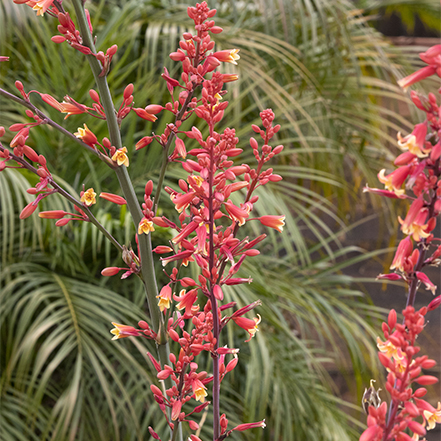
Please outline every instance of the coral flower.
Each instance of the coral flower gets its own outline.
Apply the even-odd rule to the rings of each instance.
[[[426,157],[429,151],[424,149],[426,135],[427,133],[427,123],[420,123],[422,124],[417,124],[411,134],[403,138],[399,132],[397,135],[399,148],[403,151],[407,151],[416,156],[420,158]]]
[[[134,327],[126,325],[119,324],[112,322],[112,324],[116,327],[110,331],[114,336],[112,340],[133,336],[138,336],[141,334]]]
[[[160,299],[159,300],[158,305],[162,313],[164,309],[168,309],[170,308],[170,304],[172,293],[171,287],[169,285],[165,285],[161,290],[160,294],[156,297]]]
[[[145,218],[143,218],[139,224],[138,229],[138,234],[144,234],[148,235],[151,231],[155,231],[153,224],[153,222]]]
[[[436,73],[439,77],[441,74],[441,44],[430,47],[425,53],[420,53],[420,58],[429,65],[422,68],[410,75],[398,81],[399,86],[406,90],[409,86],[426,78]]]
[[[231,201],[232,200],[229,200],[224,204],[226,209],[232,220],[238,222],[241,227],[245,222],[245,221],[249,216],[249,212],[244,209],[238,207],[234,205]]]
[[[390,270],[397,269],[401,271],[404,272],[404,268],[405,260],[411,256],[413,250],[413,246],[412,241],[410,237],[406,237],[405,239],[401,240],[397,248],[397,250],[391,266],[390,265]]]
[[[427,429],[430,430],[434,429],[436,425],[436,423],[441,424],[441,402],[438,402],[438,404],[437,409],[433,409],[433,412],[426,410],[423,411],[424,418],[426,419],[427,423]]]
[[[51,5],[53,4],[54,0],[43,0],[35,2],[30,2],[33,4],[32,7],[37,13],[37,16],[43,16],[44,14]]]
[[[387,190],[394,192],[398,196],[404,195],[405,191],[401,187],[408,175],[410,170],[408,166],[404,166],[397,169],[393,172],[386,176],[385,175],[385,169],[381,170],[377,175],[380,182],[384,184]]]
[[[418,242],[422,238],[426,238],[431,234],[425,231],[429,225],[425,223],[427,217],[428,209],[424,207],[424,201],[420,198],[414,201],[411,206],[404,220],[400,217],[398,217],[403,233],[407,235],[412,235],[414,240]]]
[[[88,128],[86,124],[84,124],[84,129],[82,128],[78,128],[78,132],[74,133],[75,136],[80,139],[85,143],[91,146],[93,146],[97,143],[97,139],[94,133]]]
[[[233,317],[234,322],[239,326],[246,330],[249,334],[250,338],[245,342],[249,342],[254,335],[255,335],[258,330],[258,325],[261,321],[261,317],[258,313],[257,316],[252,319],[248,319],[244,317]]]
[[[377,346],[379,350],[383,353],[389,358],[393,358],[396,360],[400,360],[404,358],[404,356],[399,348],[395,347],[390,341],[386,341],[384,344],[378,336],[377,338]]]
[[[225,50],[213,53],[212,55],[220,61],[222,62],[226,62],[231,63],[237,65],[236,61],[240,59],[240,56],[238,55],[239,49],[235,49],[231,50]]]
[[[127,148],[125,147],[121,147],[123,148],[118,149],[112,157],[112,160],[116,162],[117,162],[118,166],[125,165],[127,168],[129,165],[129,160],[127,154],[126,156]]]
[[[71,103],[70,103],[63,101],[60,105],[62,110],[60,111],[63,113],[67,113],[66,117],[64,118],[66,119],[70,116],[76,114],[80,114],[85,113],[86,109],[83,105],[84,109],[77,106]]]
[[[94,204],[96,204],[96,193],[95,193],[93,188],[89,188],[86,192],[84,192],[80,199],[82,203],[89,207],[90,206]]]
[[[197,401],[204,402],[207,395],[206,388],[200,380],[196,379],[192,384],[192,388],[195,395],[195,398]]]
[[[266,216],[262,216],[258,218],[260,222],[264,225],[272,228],[277,230],[277,231],[281,232],[283,231],[283,227],[285,224],[284,219],[285,221],[285,216],[267,215]]]

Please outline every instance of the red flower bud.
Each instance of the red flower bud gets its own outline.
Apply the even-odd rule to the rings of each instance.
[[[123,205],[127,204],[126,200],[123,197],[109,193],[102,192],[99,196],[100,197],[104,199],[119,205]]]
[[[39,213],[38,215],[40,218],[49,219],[60,219],[64,217],[68,213],[62,210],[55,210],[51,211],[44,211]]]
[[[435,384],[439,381],[436,377],[428,375],[424,375],[414,380],[414,381],[419,384],[424,386],[428,385]]]
[[[38,204],[35,204],[34,206],[34,202],[32,202],[26,206],[22,211],[19,217],[21,218],[19,219],[25,219],[31,215],[37,208]]]
[[[101,274],[104,276],[113,276],[117,274],[118,272],[122,270],[122,268],[114,267],[107,267],[101,271]]]

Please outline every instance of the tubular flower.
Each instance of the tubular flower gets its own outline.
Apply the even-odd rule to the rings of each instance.
[[[195,395],[195,398],[197,401],[204,402],[207,395],[206,388],[200,380],[196,379],[192,384],[192,388]]]
[[[396,269],[400,270],[400,271],[404,272],[404,268],[405,260],[411,255],[413,250],[413,246],[412,241],[410,237],[406,237],[406,238],[402,240],[399,244],[394,258],[392,264],[390,268],[391,270]]]
[[[394,192],[398,196],[404,195],[405,191],[401,187],[408,175],[410,170],[408,166],[404,166],[397,169],[391,173],[387,176],[385,176],[385,169],[381,170],[378,174],[378,178],[380,182],[384,184],[387,190]]]
[[[138,234],[144,234],[148,235],[151,231],[155,231],[153,224],[153,222],[145,218],[143,218],[139,224],[138,229]]]
[[[246,330],[249,334],[249,339],[245,342],[249,342],[254,335],[255,335],[258,330],[258,325],[261,321],[261,317],[258,313],[257,316],[252,319],[248,319],[244,317],[233,317],[234,322],[239,326]]]
[[[190,290],[187,294],[184,288],[180,292],[180,296],[173,296],[175,301],[176,301],[180,302],[176,305],[178,310],[181,310],[185,308],[186,312],[190,313],[192,308],[194,304],[197,299],[197,289]]]
[[[225,207],[232,220],[238,222],[240,226],[244,225],[245,221],[249,216],[249,213],[245,210],[234,205],[231,201],[232,200],[228,200],[225,204]]]
[[[33,5],[32,8],[37,12],[37,16],[43,16],[44,14],[47,10],[53,4],[54,0],[39,0],[41,1],[33,2],[32,1]]]
[[[401,228],[404,234],[408,235],[412,235],[414,240],[418,242],[423,238],[427,238],[430,234],[425,231],[428,226],[425,222],[427,217],[428,210],[424,206],[424,201],[420,198],[414,201],[411,206],[405,219],[403,221],[400,216],[398,219],[402,226]]]
[[[435,428],[436,424],[436,423],[441,424],[441,402],[438,402],[437,410],[433,408],[433,412],[426,410],[422,411],[425,419],[427,423],[426,429],[431,430]]]
[[[285,216],[267,215],[266,216],[262,216],[258,218],[260,222],[264,225],[272,228],[277,230],[277,231],[281,232],[283,231],[283,227],[285,224]]]
[[[82,128],[78,128],[78,133],[77,131],[74,135],[85,143],[91,146],[92,146],[97,143],[97,139],[94,133],[88,128],[86,124],[84,124],[84,129]]]
[[[85,108],[83,109],[73,104],[63,101],[64,102],[60,103],[61,109],[61,113],[67,113],[66,117],[64,118],[66,119],[70,116],[76,114],[80,114],[85,113],[86,109]]]
[[[426,157],[429,153],[424,148],[425,143],[425,139],[427,132],[427,127],[426,123],[422,123],[416,125],[412,133],[403,138],[399,132],[397,135],[399,148],[404,151],[408,151],[412,154],[420,158]]]
[[[115,336],[111,339],[113,340],[133,336],[138,336],[141,334],[134,327],[126,325],[119,324],[112,322],[112,324],[116,327],[109,332]]]
[[[398,81],[399,86],[406,90],[409,86],[426,78],[435,74],[436,73],[439,77],[441,74],[441,45],[435,45],[427,50],[425,53],[420,53],[420,58],[429,65]]]
[[[112,157],[112,160],[116,162],[117,162],[118,166],[125,165],[127,168],[129,165],[129,160],[127,154],[126,156],[127,148],[125,147],[121,147],[123,148],[118,149]]]
[[[89,188],[86,192],[84,192],[80,199],[82,203],[89,207],[90,206],[94,204],[96,204],[96,193],[95,193],[93,188]]]
[[[383,343],[379,337],[377,337],[377,346],[380,351],[381,352],[385,354],[388,358],[393,358],[396,360],[400,360],[404,358],[404,355],[403,355],[401,350],[393,345],[390,341]]]
[[[231,63],[237,65],[236,59],[237,60],[241,59],[240,58],[239,54],[238,56],[239,49],[235,49],[231,50],[225,50],[213,53],[212,55],[220,61],[222,62],[226,62]]]
[[[160,299],[159,300],[158,305],[162,313],[165,309],[170,309],[170,304],[172,293],[171,287],[169,285],[165,285],[161,290],[160,294],[156,297]]]

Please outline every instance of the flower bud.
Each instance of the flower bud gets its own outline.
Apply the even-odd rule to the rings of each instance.
[[[101,275],[104,276],[113,276],[117,274],[121,269],[122,268],[116,267],[107,267],[101,271]]]
[[[19,217],[21,218],[19,219],[25,219],[31,215],[37,208],[38,204],[35,204],[34,206],[35,201],[33,202],[32,202],[25,207],[24,208],[21,213]]]
[[[109,193],[102,192],[99,196],[99,197],[114,203],[119,205],[123,205],[127,204],[126,200],[123,197]]]

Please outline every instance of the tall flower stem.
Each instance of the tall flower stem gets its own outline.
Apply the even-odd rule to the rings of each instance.
[[[169,361],[169,348],[166,336],[164,321],[157,303],[156,298],[158,294],[152,251],[151,239],[150,235],[142,234],[138,236],[141,262],[141,273],[143,278],[153,330],[159,335],[157,340],[159,360],[162,366]],[[110,141],[117,149],[122,148],[122,144],[119,125],[116,116],[112,98],[107,81],[106,76],[100,76],[102,67],[98,60],[92,55],[87,55],[88,60],[96,82],[99,91],[101,102],[105,111],[109,134]],[[116,173],[134,223],[136,229],[143,216],[142,211],[131,181],[126,167],[122,166],[116,169]],[[89,28],[82,0],[72,0],[84,45],[90,48],[93,53],[97,52]]]
[[[163,154],[161,170],[160,170],[157,187],[154,199],[154,212],[156,213],[157,211],[159,200],[166,171],[169,161],[168,157],[171,144],[176,135],[174,132],[171,132],[166,144],[163,147]],[[175,119],[175,126],[177,122],[182,120],[183,116],[187,109],[188,105],[191,101],[194,93],[194,87],[188,94],[186,99],[181,109]]]
[[[213,367],[213,385],[212,389],[213,413],[213,441],[216,441],[220,435],[220,404],[219,406],[220,397],[219,357],[217,353],[219,346],[220,325],[219,320],[217,300],[214,294],[214,283],[210,281],[210,297],[213,319],[213,335],[216,340],[214,350],[212,353]],[[209,268],[211,277],[213,277],[213,269],[215,269],[214,242],[214,219],[213,196],[214,170],[214,144],[211,144],[209,153],[210,157],[209,180],[209,193],[208,200],[209,222]],[[210,136],[212,140],[214,128],[213,122],[210,122]]]

